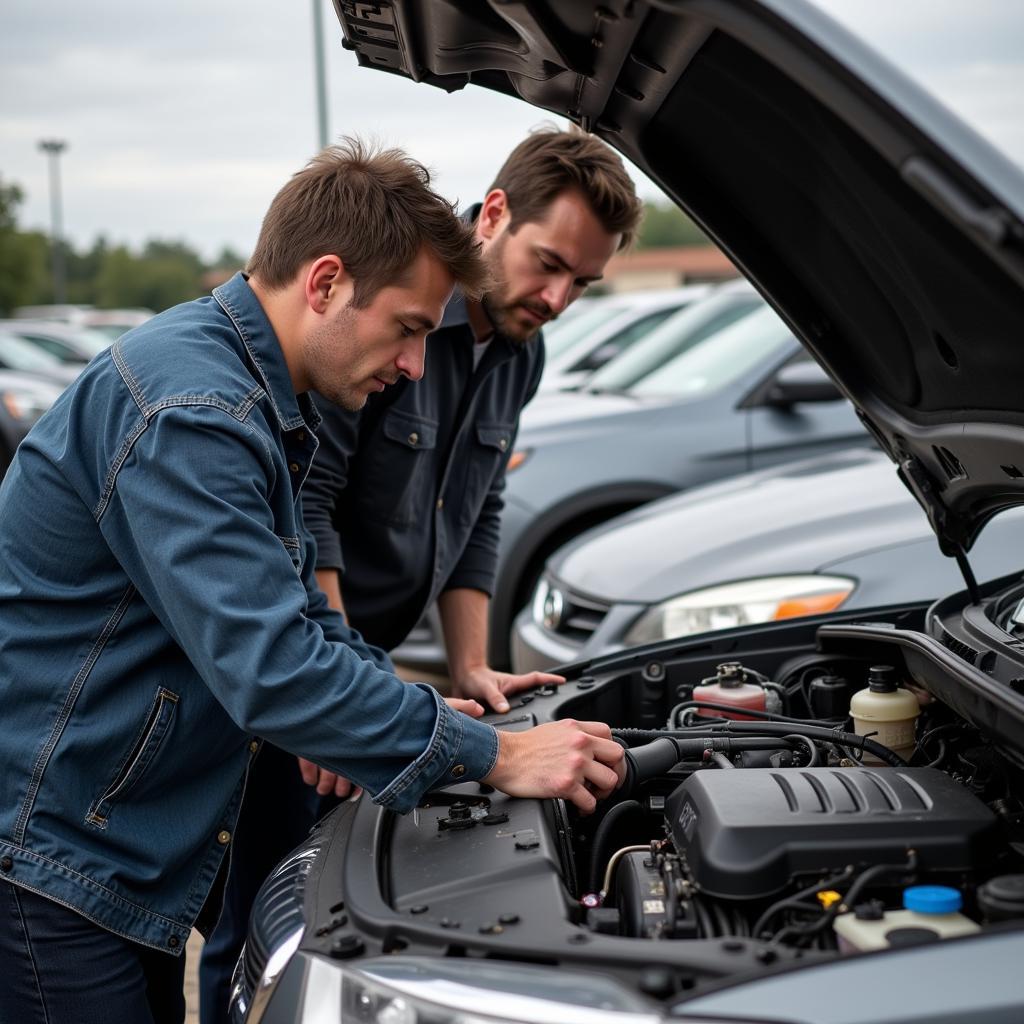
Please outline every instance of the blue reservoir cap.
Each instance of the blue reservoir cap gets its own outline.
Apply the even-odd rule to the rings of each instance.
[[[905,909],[927,914],[944,914],[957,912],[962,907],[962,897],[960,892],[952,887],[932,885],[923,885],[905,888],[903,892],[903,902]]]

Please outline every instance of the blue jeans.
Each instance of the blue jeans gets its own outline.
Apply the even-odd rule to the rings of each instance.
[[[181,1024],[185,1018],[183,983],[185,959],[142,946],[104,929],[58,903],[6,882],[0,882],[0,1024]]]
[[[227,1024],[231,976],[246,936],[251,908],[261,884],[277,864],[299,845],[319,818],[338,802],[333,796],[321,797],[301,779],[296,756],[265,743],[251,769],[235,833],[222,913],[202,952],[199,974],[201,1024]]]

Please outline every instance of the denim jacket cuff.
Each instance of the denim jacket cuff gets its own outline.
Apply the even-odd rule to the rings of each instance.
[[[495,729],[451,709],[437,691],[424,684],[414,684],[433,695],[437,703],[437,716],[433,733],[425,751],[384,789],[373,798],[373,802],[400,813],[411,811],[429,789],[439,786],[482,779],[493,770],[498,754],[498,741]]]

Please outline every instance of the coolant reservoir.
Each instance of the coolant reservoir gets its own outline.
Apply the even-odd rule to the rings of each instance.
[[[850,702],[850,714],[853,719],[855,732],[859,735],[875,734],[871,738],[908,760],[915,748],[915,723],[921,709],[917,697],[909,691],[898,686],[896,671],[892,666],[879,665],[869,669],[868,687],[855,693]],[[884,764],[881,760],[864,750],[862,759],[865,764]]]
[[[980,932],[980,927],[976,923],[959,912],[963,900],[958,890],[944,886],[915,886],[903,890],[904,910],[871,913],[860,910],[839,915],[833,924],[841,952],[860,952],[932,941]]]
[[[737,711],[725,711],[714,708],[698,709],[698,716],[725,718],[739,720],[752,720],[753,716],[741,714],[739,709],[749,709],[764,712],[766,708],[766,697],[764,688],[760,685],[747,682],[747,672],[739,662],[729,662],[717,666],[716,676],[694,687],[692,697],[695,702],[721,704],[738,709]]]

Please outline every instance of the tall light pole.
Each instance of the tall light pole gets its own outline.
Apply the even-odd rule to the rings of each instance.
[[[51,215],[51,247],[54,300],[58,305],[66,302],[66,279],[63,243],[61,183],[58,159],[67,146],[66,140],[48,139],[38,142],[39,149],[47,154],[49,165]]]
[[[319,148],[324,149],[327,145],[328,140],[327,117],[327,101],[325,63],[323,43],[323,29],[322,0],[312,0],[314,37],[316,86]]]

